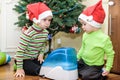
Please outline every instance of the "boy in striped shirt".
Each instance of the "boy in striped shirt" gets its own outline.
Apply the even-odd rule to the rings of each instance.
[[[48,31],[45,29],[49,27],[53,16],[52,13],[52,12],[49,7],[44,4],[45,3],[37,2],[39,3],[28,4],[27,7],[27,12],[26,14],[28,18],[32,21],[33,21],[33,25],[29,27],[26,31],[22,32],[22,34],[21,34],[19,43],[17,51],[15,57],[15,61],[17,62],[15,62],[17,66],[17,69],[14,75],[16,77],[23,77],[26,75],[24,74],[33,75],[38,75],[40,70],[41,65],[40,64],[44,61],[43,57],[45,49],[47,39],[48,35]]]

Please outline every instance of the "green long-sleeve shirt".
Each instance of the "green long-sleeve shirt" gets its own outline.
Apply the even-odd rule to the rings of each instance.
[[[112,68],[114,56],[114,52],[113,48],[112,43],[108,35],[106,35],[101,31],[103,30],[99,30],[89,33],[85,33],[83,34],[82,43],[81,49],[79,51],[77,55],[78,61],[81,57],[83,59],[86,64],[91,66],[94,65],[99,66],[104,64],[104,59],[106,53],[107,60],[106,65],[106,70],[109,71],[110,71],[111,67]]]
[[[17,62],[16,61],[17,65],[17,69],[23,68],[23,60],[26,59],[37,58],[39,54],[43,54],[45,52],[45,48],[46,42],[48,38],[48,31],[46,29],[42,29],[38,26],[34,24],[33,24],[30,28],[21,34],[19,43],[18,48],[16,53],[15,58]]]

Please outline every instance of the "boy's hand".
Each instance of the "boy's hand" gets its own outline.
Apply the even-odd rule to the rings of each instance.
[[[40,60],[40,65],[43,61],[44,63],[43,55],[44,54],[39,54],[38,59],[39,62]]]
[[[24,77],[25,75],[25,73],[23,69],[17,69],[15,74],[13,75],[16,77]]]
[[[109,73],[110,72],[104,69],[102,73],[102,76],[107,76]]]

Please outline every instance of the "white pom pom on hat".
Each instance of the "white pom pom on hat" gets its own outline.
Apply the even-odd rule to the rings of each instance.
[[[49,16],[53,16],[51,9],[45,4],[41,2],[36,3],[28,4],[26,8],[27,8],[27,12],[26,17],[35,23],[37,23],[41,21],[41,19],[43,19]]]
[[[79,15],[78,20],[82,19],[83,20],[89,24],[97,28],[101,28],[101,24],[103,24],[105,17],[105,12],[102,6],[102,0],[101,0],[94,5],[87,8]]]

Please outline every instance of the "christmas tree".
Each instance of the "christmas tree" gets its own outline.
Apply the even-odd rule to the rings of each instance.
[[[20,16],[18,18],[18,22],[14,23],[17,25],[18,25],[18,27],[28,26],[32,25],[32,22],[31,21],[26,19],[26,5],[32,3],[39,2],[43,2],[49,6],[52,10],[53,16],[54,14],[53,20],[50,27],[49,26],[48,30],[52,36],[53,36],[60,31],[63,31],[69,33],[79,33],[80,31],[80,23],[78,21],[78,17],[80,13],[81,13],[85,6],[81,4],[81,1],[75,0],[20,0],[17,5],[14,5],[16,6],[12,9],[14,10],[20,14]]]

